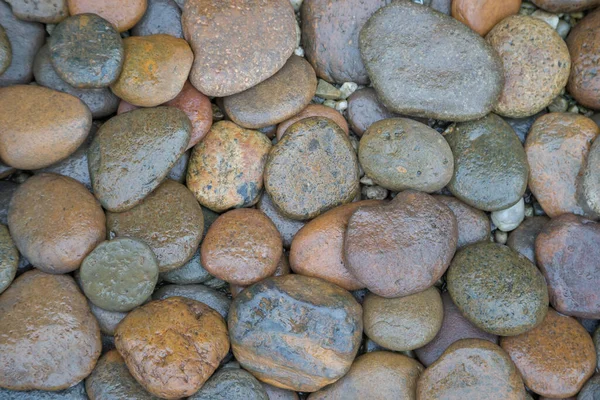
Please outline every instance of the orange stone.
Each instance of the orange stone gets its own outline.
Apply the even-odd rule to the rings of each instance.
[[[451,13],[453,17],[463,23],[482,36],[484,36],[499,22],[507,17],[518,13],[521,5],[521,0],[453,0]]]

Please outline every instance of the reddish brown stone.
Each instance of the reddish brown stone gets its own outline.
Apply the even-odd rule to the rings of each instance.
[[[164,106],[171,106],[179,109],[186,113],[192,124],[192,129],[189,143],[186,149],[189,149],[202,140],[208,132],[212,124],[212,106],[209,98],[201,93],[190,84],[189,81],[186,81],[183,88],[175,98],[165,103]]]
[[[436,195],[434,198],[451,209],[456,218],[458,227],[458,235],[457,250],[465,246],[482,241],[489,241],[491,230],[490,221],[486,213],[468,205],[456,198],[451,196]]]
[[[507,17],[518,13],[521,5],[521,0],[505,0],[501,1],[493,0],[454,0],[452,3],[452,16],[465,24],[480,35],[484,36],[499,22]]]
[[[98,15],[112,23],[117,29],[120,32],[126,31],[133,27],[143,16],[147,7],[147,0],[129,0],[125,1],[119,0],[67,0],[70,14],[73,15],[85,13],[90,13]]]
[[[281,276],[286,275],[291,273],[291,270],[289,262],[288,256],[284,251],[278,263],[275,271],[272,276]],[[232,297],[235,297],[244,290],[247,286],[236,285],[231,283],[229,286]]]
[[[600,5],[600,0],[531,0],[534,4],[543,9],[555,13],[568,13],[586,10]]]
[[[334,122],[347,134],[349,133],[348,123],[346,121],[343,115],[339,112],[332,108],[317,104],[309,104],[308,106],[294,116],[280,123],[277,127],[277,131],[276,135],[278,142],[283,137],[289,127],[296,122],[309,117],[323,117],[331,119]]]

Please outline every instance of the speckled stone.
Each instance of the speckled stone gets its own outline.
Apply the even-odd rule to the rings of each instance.
[[[493,211],[505,209],[517,203],[526,191],[529,172],[529,167],[524,149],[513,129],[501,118],[494,114],[490,114],[479,120],[454,124],[445,131],[444,135],[452,150],[454,157],[454,174],[447,188],[458,198],[469,205],[484,211]]]
[[[182,16],[182,23],[185,37],[192,47],[195,55],[194,63],[190,75],[191,82],[199,91],[209,96],[222,97],[241,92],[254,86],[270,77],[282,68],[296,47],[296,23],[293,9],[288,0],[274,0],[267,2],[252,0],[241,0],[236,2],[236,8],[231,8],[229,3],[209,0],[186,0]]]
[[[215,290],[203,285],[195,284],[189,285],[166,285],[157,290],[152,296],[155,301],[177,296],[194,300],[202,303],[217,311],[223,318],[227,318],[228,312],[230,307],[231,301],[227,296]]]
[[[105,310],[95,305],[90,301],[88,301],[88,304],[92,313],[98,322],[101,332],[104,335],[113,336],[116,328],[121,321],[127,314],[126,312],[121,312],[111,311]]]
[[[535,250],[535,240],[542,229],[549,220],[549,218],[542,216],[534,216],[536,217],[527,218],[513,231],[509,235],[506,245],[516,251],[528,258],[531,262],[536,263]]]
[[[278,124],[276,134],[278,142],[283,137],[289,127],[296,122],[309,117],[323,117],[331,119],[334,122],[347,134],[349,133],[348,123],[342,114],[338,110],[318,104],[309,104],[308,106],[292,117]]]
[[[518,13],[521,5],[521,0],[506,0],[499,2],[495,0],[453,0],[451,12],[453,17],[467,25],[474,31],[483,36],[484,36],[498,23],[507,17]]]
[[[273,203],[269,195],[264,191],[256,206],[260,210],[268,216],[274,224],[282,237],[283,246],[289,249],[296,234],[305,224],[305,222],[292,219],[285,216]]]
[[[32,21],[50,24],[55,24],[60,22],[69,15],[67,4],[67,0],[35,0],[31,1],[13,0],[6,0],[7,3],[11,5],[13,14],[18,18],[25,21]]]
[[[198,392],[188,398],[188,400],[270,400],[266,392],[259,381],[249,373],[242,369],[233,369],[227,368],[216,372],[202,387]]]
[[[12,47],[11,45],[5,29],[0,25],[0,76],[7,70],[10,65],[12,61]]]
[[[548,309],[548,291],[543,275],[527,258],[505,246],[493,243],[478,243],[467,247],[457,252],[447,273],[447,286],[452,299],[460,310],[471,322],[484,331],[497,335],[510,336],[521,334],[533,328],[541,323]]]
[[[562,39],[551,26],[544,21],[528,16],[516,15],[507,18],[493,28],[486,38],[493,48],[497,51],[504,66],[504,87],[494,111],[500,115],[514,118],[530,116],[539,112],[550,104],[566,85],[568,80],[571,64],[568,48]]]
[[[588,9],[593,8],[600,5],[600,0],[531,0],[534,4],[541,8],[554,13],[568,13],[582,11]]]
[[[451,209],[457,220],[458,232],[457,250],[471,244],[483,241],[489,241],[491,230],[490,220],[484,212],[468,205],[456,198],[451,196],[436,195],[434,198]]]
[[[179,38],[183,38],[183,31],[181,23],[181,10],[174,0],[147,0],[147,8],[143,17],[131,30],[132,35],[137,36],[145,36],[157,34],[167,34]]]
[[[395,2],[378,10],[363,27],[359,38],[361,55],[373,85],[380,99],[390,111],[407,115],[456,121],[466,121],[482,117],[488,113],[496,103],[502,87],[502,64],[493,49],[479,36],[463,24],[448,16],[434,11],[430,8],[407,1]],[[396,68],[389,68],[392,63]]]
[[[67,389],[56,391],[44,391],[40,390],[26,391],[16,391],[0,388],[0,397],[4,400],[89,400],[85,390],[84,382],[83,381]]]
[[[113,24],[120,33],[128,30],[134,26],[143,16],[147,7],[147,0],[129,0],[125,1],[119,0],[67,0],[69,11],[71,15],[86,13],[96,14],[107,20]]]
[[[16,275],[17,269],[19,262],[19,253],[14,243],[6,226],[0,224],[0,294],[9,287]]]

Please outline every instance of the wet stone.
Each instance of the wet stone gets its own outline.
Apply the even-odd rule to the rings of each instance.
[[[145,36],[157,34],[167,34],[179,38],[183,38],[183,31],[181,23],[181,10],[174,0],[147,0],[147,8],[143,17],[131,30],[132,35],[137,36]]]
[[[192,129],[187,149],[191,148],[202,140],[208,132],[211,127],[213,121],[212,114],[212,107],[209,98],[193,87],[189,81],[186,81],[183,88],[175,98],[165,103],[164,105],[177,108],[186,113],[192,124]]]
[[[221,293],[204,285],[194,284],[188,285],[166,285],[157,290],[152,296],[153,300],[160,300],[177,296],[194,300],[203,303],[219,313],[223,318],[227,318],[228,312],[230,307],[231,301],[228,297]]]
[[[305,224],[305,222],[292,219],[285,216],[273,203],[269,195],[264,191],[257,204],[257,208],[263,212],[273,222],[280,234],[285,248],[290,248],[293,240],[296,234]]]
[[[528,134],[532,126],[538,118],[547,113],[544,109],[542,111],[532,116],[520,118],[503,118],[513,129],[523,144],[525,143]]]
[[[202,387],[198,392],[188,398],[188,400],[270,400],[265,390],[257,379],[245,370],[227,368],[229,369],[223,369],[215,373]]]
[[[507,246],[525,256],[532,262],[536,264],[535,249],[535,240],[540,232],[549,220],[549,218],[542,216],[535,216],[537,217],[526,218],[515,230],[511,232],[508,238]]]
[[[489,218],[485,213],[464,203],[455,197],[450,196],[436,195],[434,198],[451,209],[457,220],[458,232],[457,250],[470,244],[489,240],[491,229]]]
[[[353,132],[360,136],[375,122],[385,119],[398,117],[398,115],[391,112],[380,102],[374,89],[368,87],[355,91],[348,99],[348,104],[347,115],[350,126]]]
[[[278,142],[284,136],[288,128],[296,122],[309,117],[323,117],[331,119],[334,122],[347,134],[349,133],[348,123],[342,114],[334,109],[318,104],[310,104],[300,112],[292,117],[278,124],[276,133]]]
[[[200,246],[198,248],[190,260],[180,267],[160,274],[160,278],[165,281],[171,283],[183,285],[202,283],[212,278],[211,274],[203,268],[201,261]],[[206,216],[205,221],[206,223]]]

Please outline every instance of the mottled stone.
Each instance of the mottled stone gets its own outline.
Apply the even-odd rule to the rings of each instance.
[[[278,142],[284,136],[288,128],[296,122],[309,117],[323,117],[328,118],[337,124],[347,135],[349,132],[348,124],[342,114],[338,111],[329,107],[317,104],[309,104],[308,106],[292,117],[278,124],[276,134]]]
[[[137,36],[145,36],[157,34],[167,34],[179,38],[183,38],[183,31],[181,21],[181,10],[174,0],[147,0],[147,8],[143,17],[131,30],[132,35]]]
[[[458,234],[457,249],[461,248],[474,243],[485,241],[489,241],[491,230],[490,221],[486,213],[475,208],[471,207],[455,197],[450,196],[436,195],[434,198],[451,209],[457,220]]]
[[[289,249],[296,234],[305,224],[305,222],[292,219],[285,216],[273,203],[269,195],[264,191],[256,206],[260,210],[269,217],[276,227],[280,234],[285,248]],[[1,196],[1,189],[0,194]]]
[[[294,391],[282,389],[262,382],[261,383],[267,394],[269,400],[299,400],[298,394]]]
[[[453,17],[465,24],[480,35],[484,36],[498,23],[507,17],[518,13],[521,5],[521,0],[506,0],[498,2],[497,0],[453,0],[451,12]]]
[[[227,368],[228,369],[222,369],[214,374],[202,387],[198,392],[188,398],[188,400],[270,400],[266,392],[259,381],[249,373],[244,370]]]
[[[579,393],[577,399],[580,400],[594,400],[600,397],[600,375],[596,374],[591,378],[587,381]]]
[[[126,31],[133,27],[143,16],[147,7],[147,0],[129,0],[125,1],[119,0],[67,0],[70,14],[73,15],[87,13],[96,14],[110,22],[120,32]]]
[[[202,303],[217,311],[223,318],[227,318],[228,312],[230,307],[231,301],[227,296],[215,290],[203,285],[193,284],[189,285],[166,285],[157,290],[152,296],[155,301],[177,296],[194,300]]]
[[[9,287],[16,275],[19,262],[19,253],[14,243],[6,226],[0,224],[0,294]]]
[[[549,218],[542,216],[536,216],[534,217],[528,218],[520,224],[518,228],[511,232],[508,238],[506,245],[516,251],[528,258],[531,262],[536,263],[535,250],[535,240],[542,229],[549,220]]]

